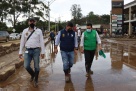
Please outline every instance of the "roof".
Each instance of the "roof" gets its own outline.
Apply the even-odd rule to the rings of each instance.
[[[110,27],[110,25],[108,24],[96,24],[95,26],[95,23],[92,27],[95,29],[96,28],[101,28],[99,27],[103,26],[103,28],[109,29]],[[82,29],[86,29],[86,25],[80,25],[82,26],[78,26],[77,29],[81,28]]]
[[[124,9],[126,7],[128,7],[132,5],[133,7],[134,2],[136,5],[136,0],[133,1],[129,3],[124,5]]]

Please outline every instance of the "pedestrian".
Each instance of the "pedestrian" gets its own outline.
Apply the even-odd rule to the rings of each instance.
[[[99,50],[101,50],[101,41],[99,36],[97,32],[97,31],[92,29],[92,24],[91,23],[87,23],[87,27],[86,31],[83,32],[81,39],[80,47],[81,49],[81,53],[84,53],[85,59],[85,65],[86,73],[86,77],[89,77],[90,74],[93,74],[93,71],[91,69],[92,64],[95,53],[97,46],[97,44],[98,42]]]
[[[22,59],[23,49],[25,46],[24,59],[24,66],[25,68],[31,76],[30,82],[31,80],[31,83],[34,79],[34,86],[37,87],[38,85],[38,77],[40,69],[39,67],[40,57],[40,55],[42,60],[43,59],[45,55],[44,56],[45,52],[44,41],[42,31],[34,25],[36,25],[36,22],[34,18],[30,18],[28,21],[29,27],[23,30],[23,31],[20,43],[19,58]],[[33,59],[34,65],[34,71],[30,66],[31,62]],[[41,55],[40,54],[41,51]]]
[[[53,30],[52,30],[50,34],[51,43],[55,45],[55,34]]]
[[[61,32],[60,30],[55,41],[55,53],[59,52],[58,51],[58,50],[57,46],[59,45],[60,42],[60,47],[61,55],[63,63],[63,70],[65,74],[65,78],[66,82],[69,82],[70,78],[69,73],[70,75],[71,69],[72,65],[73,67],[74,59],[74,51],[76,55],[77,53],[78,48],[77,35],[75,31],[73,31],[73,24],[72,22],[68,22],[66,26],[66,29],[62,29]]]
[[[81,34],[81,28],[79,28],[77,32],[78,38],[78,44],[80,44],[80,40]]]

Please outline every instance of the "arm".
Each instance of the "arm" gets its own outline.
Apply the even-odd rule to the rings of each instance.
[[[78,46],[77,35],[76,31],[75,34],[75,40],[74,38],[75,42],[75,47],[77,50]]]
[[[60,41],[60,34],[61,36],[60,32],[60,30],[55,40],[55,44],[54,51],[57,55],[58,50],[57,47],[59,45]]]
[[[99,46],[99,50],[103,49],[101,47],[101,40],[97,32],[96,33],[97,41]]]
[[[81,48],[83,48],[84,42],[84,33],[82,33],[80,45]]]
[[[60,41],[60,30],[55,40],[55,47],[57,47],[59,45]]]
[[[41,50],[41,54],[45,54],[45,49],[43,36],[42,31],[40,33],[40,42]]]
[[[25,35],[24,31],[23,31],[20,42],[20,46],[19,53],[20,54],[24,53],[22,51],[24,47],[25,43]]]
[[[81,53],[84,53],[84,34],[83,32],[81,38],[80,46],[81,50],[80,48]]]

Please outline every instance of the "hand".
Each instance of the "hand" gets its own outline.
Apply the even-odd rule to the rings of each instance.
[[[84,53],[84,51],[82,47],[80,51],[82,53]]]
[[[52,39],[50,38],[49,36],[48,40]]]
[[[44,59],[45,55],[46,54],[41,54],[41,59]]]
[[[20,61],[24,61],[24,59],[22,55],[23,54],[19,54],[19,59]]]
[[[102,48],[103,47],[99,46],[99,50],[102,50]]]
[[[22,59],[22,54],[19,54],[19,58]]]
[[[75,54],[76,56],[78,51],[78,50],[74,50]]]
[[[54,48],[54,52],[57,54],[58,53],[58,49],[56,48]]]

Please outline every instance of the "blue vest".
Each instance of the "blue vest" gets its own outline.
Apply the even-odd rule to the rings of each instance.
[[[75,32],[73,31],[67,31],[64,29],[60,31],[60,50],[67,52],[75,51],[74,50],[75,46]]]

